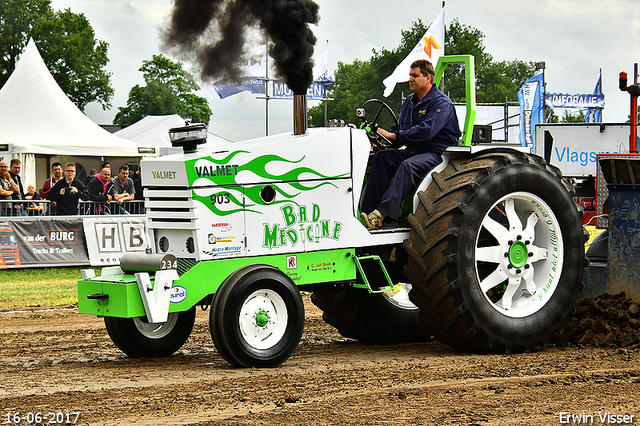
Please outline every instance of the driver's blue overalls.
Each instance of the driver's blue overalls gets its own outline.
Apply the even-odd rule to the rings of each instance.
[[[430,170],[442,161],[441,155],[447,146],[456,144],[461,134],[455,109],[449,98],[434,85],[428,93],[418,103],[416,94],[411,94],[403,103],[399,121],[400,130],[392,126],[391,131],[396,134],[396,140],[390,149],[382,150],[375,154],[368,182],[361,207],[362,212],[370,213],[376,209],[383,215],[398,219],[402,213],[401,206],[402,200],[414,191]]]

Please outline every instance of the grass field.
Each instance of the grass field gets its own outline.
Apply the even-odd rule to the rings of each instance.
[[[0,270],[0,310],[15,308],[40,307],[68,306],[77,304],[77,282],[81,277],[80,268],[76,267],[62,268],[63,267],[51,268],[13,269]]]

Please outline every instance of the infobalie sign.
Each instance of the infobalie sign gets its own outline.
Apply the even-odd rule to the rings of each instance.
[[[577,94],[555,93],[546,93],[545,98],[545,103],[547,107],[552,108],[604,108],[605,104],[604,94]]]

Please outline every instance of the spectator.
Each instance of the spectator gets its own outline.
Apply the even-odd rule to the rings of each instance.
[[[87,187],[90,200],[99,203],[110,203],[113,199],[114,190],[112,181],[111,180],[111,171],[109,167],[104,167],[99,174],[98,174],[91,179]],[[92,211],[93,214],[110,214],[110,212],[106,205],[102,204],[97,204]]]
[[[141,168],[137,168],[139,169],[135,172],[134,185],[135,191],[135,195],[134,199],[137,200],[144,200],[143,187],[142,188],[141,175]]]
[[[56,202],[56,215],[78,215],[78,203],[79,199],[86,200],[90,198],[86,188],[82,182],[75,178],[76,170],[76,165],[72,162],[65,163],[65,178],[57,182],[51,189],[49,195],[50,199]]]
[[[40,195],[41,199],[49,199],[49,194],[52,187],[59,181],[63,178],[63,170],[62,166],[60,162],[54,162],[51,167],[52,177],[45,180],[40,191]],[[48,203],[48,214],[55,215],[55,203]]]
[[[135,196],[134,182],[129,176],[129,169],[127,165],[123,165],[119,167],[118,176],[113,179],[112,184],[113,182],[114,193],[113,197],[119,206],[124,202],[133,200]],[[128,211],[123,208],[121,208],[120,214],[128,214]]]
[[[91,168],[89,174],[83,183],[84,183],[84,185],[88,187],[89,182],[92,178],[98,174],[96,169],[95,168]]]
[[[19,187],[12,179],[8,170],[8,165],[6,161],[2,160],[0,163],[0,200],[2,201],[11,200],[13,193],[19,191]],[[2,202],[0,204],[0,216],[7,216],[13,213],[10,207],[10,203]]]
[[[35,187],[33,184],[29,184],[27,188],[27,192],[24,198],[25,200],[36,201],[41,199],[39,193],[35,191]],[[27,207],[29,215],[37,215],[39,211],[43,210],[41,203],[29,203]]]
[[[24,188],[21,179],[20,175],[21,167],[21,161],[15,158],[10,161],[9,172],[12,179],[19,187],[19,191],[12,194],[12,200],[20,200],[24,199]],[[13,206],[13,211],[15,216],[26,216],[26,211],[21,203],[15,203]]]
[[[55,184],[63,178],[63,170],[62,166],[60,162],[54,162],[51,167],[52,177],[45,180],[40,191],[40,195],[41,199],[48,199],[50,190]]]

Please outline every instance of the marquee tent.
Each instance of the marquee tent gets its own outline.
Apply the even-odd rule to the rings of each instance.
[[[150,115],[129,126],[114,133],[117,136],[137,143],[146,147],[154,147],[159,148],[160,154],[175,152],[181,152],[181,148],[173,148],[170,141],[168,132],[170,128],[180,127],[185,125],[185,120],[177,114],[171,115]],[[207,146],[214,146],[230,144],[231,142],[212,133],[208,133],[207,142]]]
[[[0,148],[9,154],[0,153],[3,158],[21,158],[23,166],[22,176],[24,184],[35,183],[35,154],[54,155],[129,157],[141,157],[138,152],[139,144],[113,135],[96,124],[73,104],[59,86],[50,73],[41,57],[35,44],[31,38],[15,69],[5,84],[0,90]]]

